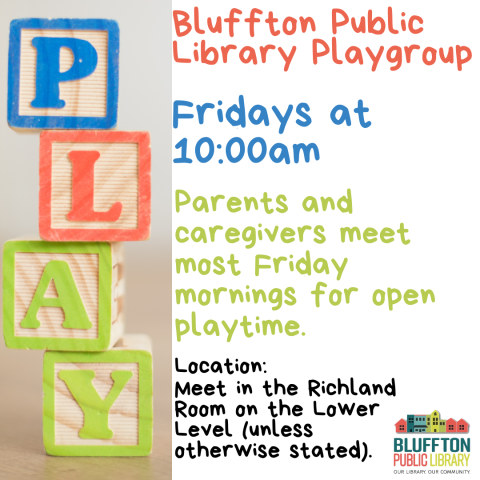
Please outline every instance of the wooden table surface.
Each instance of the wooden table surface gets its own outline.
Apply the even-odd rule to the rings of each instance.
[[[42,379],[43,351],[9,350],[1,343],[0,350],[0,480],[23,479],[71,480],[150,479],[160,480],[172,478],[171,467],[171,287],[170,258],[165,258],[161,263],[159,274],[145,273],[152,270],[146,265],[136,265],[133,270],[127,262],[127,333],[148,333],[153,339],[154,373],[154,439],[152,456],[143,458],[73,457],[52,457],[45,454],[42,437]]]

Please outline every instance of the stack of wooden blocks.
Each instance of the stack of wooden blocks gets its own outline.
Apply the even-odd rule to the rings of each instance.
[[[116,21],[68,19],[21,19],[12,21],[10,29],[8,100],[8,123],[14,128],[45,130],[40,134],[40,156],[39,237],[6,241],[3,256],[3,316],[4,336],[7,347],[18,349],[44,349],[43,383],[44,393],[43,416],[44,444],[47,454],[67,456],[141,456],[150,454],[152,445],[152,357],[150,341],[146,335],[124,335],[124,262],[122,242],[148,240],[150,233],[151,207],[151,158],[149,133],[112,131],[117,122],[119,67],[119,29]]]

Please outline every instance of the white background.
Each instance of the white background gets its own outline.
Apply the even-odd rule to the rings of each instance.
[[[243,443],[233,409],[236,403],[255,402],[264,413],[251,422],[267,424],[269,419],[260,386],[266,378],[299,385],[301,394],[284,401],[310,406],[305,393],[308,378],[329,381],[354,377],[357,383],[386,383],[396,378],[397,398],[382,396],[366,398],[342,396],[319,399],[322,407],[339,402],[381,403],[373,417],[315,417],[310,413],[294,420],[286,418],[279,424],[312,423],[314,435],[311,439],[256,439],[256,443],[280,446],[283,455],[277,460],[241,459],[230,453],[227,459],[174,460],[174,478],[277,478],[393,478],[393,454],[394,424],[409,413],[427,414],[437,409],[444,418],[466,419],[471,425],[472,450],[471,465],[475,476],[476,402],[479,391],[475,375],[478,358],[478,175],[478,39],[475,2],[448,3],[406,2],[311,2],[198,2],[174,1],[172,7],[193,13],[193,6],[200,6],[201,26],[206,27],[206,17],[227,17],[231,7],[244,11],[233,39],[226,34],[191,34],[178,40],[183,56],[191,55],[195,41],[219,47],[231,43],[239,46],[227,65],[173,64],[173,100],[187,100],[197,104],[222,100],[225,109],[244,94],[247,110],[257,103],[269,108],[271,127],[249,125],[244,129],[218,123],[212,113],[202,127],[196,120],[182,120],[173,134],[173,146],[183,137],[189,138],[189,157],[197,140],[206,135],[224,146],[229,139],[239,135],[246,141],[262,135],[269,145],[317,142],[322,158],[317,162],[277,165],[266,159],[256,166],[245,159],[238,164],[218,163],[222,150],[207,164],[173,165],[173,189],[185,189],[191,196],[220,194],[237,197],[286,194],[289,207],[288,214],[230,213],[224,207],[213,213],[198,213],[188,206],[173,215],[173,228],[218,225],[226,227],[324,225],[327,236],[326,244],[261,242],[248,251],[241,242],[231,245],[222,240],[207,244],[173,242],[173,257],[210,258],[235,254],[241,262],[242,276],[173,275],[173,318],[189,319],[195,309],[198,329],[209,319],[231,322],[244,316],[298,320],[305,335],[245,338],[238,327],[230,344],[222,328],[221,337],[185,335],[179,344],[173,335],[173,353],[183,361],[235,359],[266,362],[267,373],[245,377],[174,374],[174,382],[216,383],[222,378],[230,394],[224,400],[235,439],[197,437],[204,445]],[[331,44],[331,8],[341,7],[357,19],[369,10],[386,18],[388,4],[393,7],[397,28],[401,11],[424,18],[423,34],[353,34],[351,27],[343,27],[337,35],[340,54],[353,44],[376,52],[381,44],[386,48],[376,73],[371,71],[371,62],[364,50],[364,65],[335,65],[328,55],[315,66],[311,62],[311,38],[321,38]],[[248,285],[253,288],[295,287],[298,303],[273,313],[268,304],[175,305],[175,288],[244,288]],[[303,277],[296,273],[252,275],[254,254],[303,256],[307,248],[315,257],[350,259],[340,282],[332,274]],[[438,63],[427,68],[417,51],[412,62],[393,72],[384,57],[389,46],[416,44],[438,48],[468,44],[474,57],[460,74],[455,65]],[[361,464],[358,460],[290,459],[287,452],[290,443],[352,445],[357,439],[368,443],[372,458]],[[339,227],[350,226],[398,229],[402,221],[408,229],[409,246],[402,245],[398,238],[391,244],[339,243]],[[389,288],[434,290],[436,304],[396,305],[393,311],[372,304],[373,290]],[[271,43],[289,50],[295,44],[298,52],[286,74],[278,51],[270,52],[268,64],[244,65],[237,58],[241,46]],[[315,18],[316,33],[271,37],[263,20],[270,9],[281,22],[286,16]],[[306,195],[339,197],[352,189],[354,213],[305,213],[300,206]],[[350,304],[334,307],[327,304],[315,309],[310,293],[318,280],[333,288],[359,287]],[[313,124],[306,129],[295,125],[293,115],[284,134],[279,136],[271,106],[275,105],[282,111],[303,101],[310,105]],[[351,127],[333,125],[329,112],[338,103],[353,109],[360,98],[364,101],[372,127],[363,130],[353,114]],[[244,18],[254,6],[264,11],[255,38],[250,38]],[[251,383],[257,395],[249,400],[233,394],[237,379]],[[181,425],[221,423],[222,418],[181,420]],[[183,399],[196,404],[221,402],[217,396]],[[187,444],[186,438],[173,437],[174,446]]]

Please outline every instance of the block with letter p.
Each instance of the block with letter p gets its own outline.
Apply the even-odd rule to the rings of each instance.
[[[124,327],[123,297],[124,293],[123,248],[121,243],[95,242],[46,242],[39,240],[14,240],[5,242],[3,256],[3,328],[6,347],[21,349],[40,349],[74,351],[103,351],[113,346],[123,333]]]
[[[119,27],[114,20],[88,19],[30,19],[12,20],[10,27],[8,90],[8,121],[10,126],[19,128],[50,129],[106,129],[115,127],[117,121],[118,91]]]
[[[39,223],[40,235],[43,239],[51,241],[127,241],[148,239],[150,234],[151,208],[151,163],[150,136],[147,132],[93,131],[45,131],[40,136],[40,182]]]
[[[45,352],[43,382],[44,389],[43,428],[45,449],[48,454],[62,456],[144,456],[150,454],[152,445],[152,358],[150,340],[146,335],[125,335],[114,348],[105,352],[88,353],[82,352]]]

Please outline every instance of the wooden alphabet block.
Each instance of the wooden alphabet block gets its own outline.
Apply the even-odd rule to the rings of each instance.
[[[153,420],[152,397],[152,358],[150,341],[147,335],[125,335],[114,348],[108,351],[92,353],[64,352],[46,352],[44,358],[43,381],[44,395],[43,418],[44,445],[48,454],[58,456],[145,456],[150,454],[152,446],[152,428]]]
[[[123,248],[121,243],[46,242],[39,240],[13,240],[5,243],[3,255],[3,328],[6,347],[20,349],[41,349],[75,351],[101,351],[113,346],[123,333],[124,327],[123,297],[124,293]]]
[[[122,241],[145,240],[149,238],[151,217],[151,166],[150,137],[148,132],[86,131],[48,131],[42,133],[40,139],[40,180],[39,223],[40,235],[43,239],[51,241]]]
[[[13,20],[10,25],[8,92],[8,124],[13,127],[35,129],[107,129],[115,127],[117,120],[119,64],[119,30],[117,22],[111,20],[89,19],[30,19]]]

